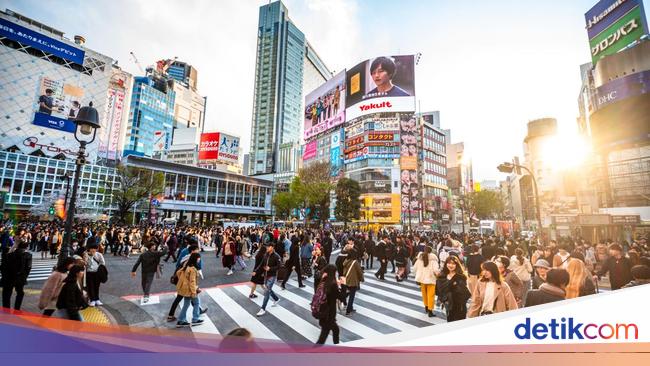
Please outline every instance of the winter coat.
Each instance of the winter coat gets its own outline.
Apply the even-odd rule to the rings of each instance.
[[[3,282],[12,283],[19,285],[25,285],[32,268],[32,257],[31,253],[27,252],[23,249],[18,249],[7,254],[2,262],[1,268],[2,278]]]
[[[359,261],[355,259],[349,258],[344,261],[343,266],[343,275],[345,278],[345,285],[349,287],[359,287],[360,282],[364,282],[364,276]]]
[[[77,281],[73,280],[64,283],[57,300],[56,305],[57,309],[78,310],[86,308],[88,305],[85,299],[84,299],[82,291]]]
[[[178,295],[185,297],[189,297],[193,298],[197,297],[198,283],[198,271],[194,266],[189,266],[182,269],[177,272],[178,280],[177,287],[177,291]]]
[[[415,274],[415,281],[422,284],[436,284],[436,274],[439,270],[438,258],[435,254],[431,253],[428,256],[429,263],[425,268],[422,257],[425,253],[420,253],[414,265],[413,270]]]
[[[500,285],[495,283],[496,297],[493,309],[493,313],[497,313],[512,310],[519,309],[515,298],[510,288],[507,283],[503,282]],[[483,300],[486,289],[487,281],[479,281],[472,295],[472,304],[468,312],[467,317],[472,318],[480,315],[483,303]]]
[[[540,286],[538,290],[533,290],[528,293],[526,299],[525,307],[533,306],[557,301],[564,300],[565,298],[565,293],[562,289],[547,283],[545,283]]]
[[[154,273],[158,270],[158,266],[160,262],[160,258],[166,254],[167,254],[167,249],[164,249],[162,252],[158,251],[147,251],[141,254],[136,262],[132,268],[131,272],[136,272],[139,265],[142,264],[142,273]]]
[[[510,271],[505,277],[505,281],[509,286],[513,294],[519,305],[520,305],[523,298],[524,288],[523,282],[521,280],[514,272]]]
[[[471,296],[468,288],[466,275],[461,274],[455,274],[450,280],[445,276],[438,277],[436,281],[436,286],[435,293],[441,303],[443,303],[447,313],[447,322],[458,320],[465,319],[467,312],[467,302]]]
[[[531,280],[531,274],[533,270],[532,266],[529,260],[524,257],[523,260],[524,263],[520,263],[516,256],[512,256],[510,260],[510,264],[509,269],[514,272],[521,281],[525,282]]]
[[[479,254],[471,254],[466,258],[467,264],[467,268],[469,276],[470,275],[476,275],[476,276],[480,275],[481,271],[481,264],[484,262],[483,258],[484,257]]]
[[[62,273],[58,271],[54,271],[48,278],[43,286],[39,299],[38,307],[40,310],[51,309],[56,309],[57,301],[63,286],[65,278],[67,277],[67,273]]]

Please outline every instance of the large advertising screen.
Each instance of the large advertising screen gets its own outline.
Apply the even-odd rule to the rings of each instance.
[[[414,60],[413,55],[403,55],[401,56],[382,56],[362,62],[347,71],[346,78],[346,117],[348,121],[364,115],[380,112],[402,112],[415,111]]]
[[[418,127],[417,123],[417,119],[415,115],[404,115],[400,122],[400,142],[401,146],[400,153],[400,178],[402,213],[413,213],[420,210],[420,192],[419,181],[417,171],[417,159],[418,155],[417,142]]]
[[[306,140],[316,135],[341,125],[345,122],[345,91],[346,87],[345,80],[345,73],[344,70],[310,93],[305,98],[304,123],[304,139]]]
[[[231,163],[236,164],[239,162],[239,151],[240,141],[239,137],[234,136],[222,133],[220,133],[219,144],[218,157],[217,159],[222,161]]]
[[[65,132],[74,133],[76,127],[74,121],[81,106],[81,101],[85,92],[82,88],[45,77],[41,77],[35,103],[35,114],[33,124],[40,126],[54,129]]]

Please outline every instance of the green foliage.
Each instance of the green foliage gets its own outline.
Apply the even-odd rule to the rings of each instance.
[[[142,200],[159,195],[164,192],[164,173],[121,165],[117,167],[117,182],[115,186],[109,186],[107,189],[108,197],[117,208],[116,215],[118,221],[124,223],[129,212],[136,203]]]
[[[347,223],[354,219],[359,219],[360,215],[361,202],[359,198],[361,193],[360,185],[357,181],[346,178],[341,178],[336,185],[336,198],[337,196],[335,212],[336,219],[344,222],[344,226],[347,227]]]
[[[295,194],[291,192],[279,192],[274,195],[272,202],[275,208],[277,214],[280,218],[289,219],[291,215],[292,210],[298,207],[299,202],[296,198]]]
[[[494,219],[500,217],[504,211],[504,204],[502,199],[500,193],[488,190],[484,190],[477,192],[473,192],[468,196],[469,200],[469,206],[476,216],[480,219]]]

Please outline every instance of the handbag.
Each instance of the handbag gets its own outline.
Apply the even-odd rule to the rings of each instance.
[[[95,262],[99,264],[97,271],[97,275],[100,282],[101,283],[106,283],[108,279],[108,272],[106,266],[102,264],[93,256],[94,257],[92,257]]]
[[[170,283],[173,285],[177,285],[178,283],[178,271],[182,268],[177,268],[179,269],[176,269],[170,278]]]
[[[355,259],[351,264],[345,276],[340,277],[340,281],[345,284],[346,284],[346,280],[350,273],[356,261]]]

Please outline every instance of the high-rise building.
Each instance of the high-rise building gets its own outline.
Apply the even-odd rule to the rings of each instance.
[[[306,91],[310,91],[331,77],[331,73],[307,41],[304,34],[289,18],[288,10],[280,0],[260,7],[259,12],[258,35],[253,109],[252,113],[251,142],[249,169],[251,175],[276,173],[280,147],[286,144],[299,143],[301,139],[301,126],[303,119],[303,97]]]
[[[423,203],[422,212],[422,222],[426,225],[436,225],[439,229],[450,230],[451,219],[450,215],[451,205],[448,192],[447,151],[446,152],[447,135],[450,135],[450,130],[443,130],[440,126],[440,111],[422,113],[420,116],[421,136],[421,151],[420,167],[422,183],[422,199]]]
[[[198,90],[197,81],[198,83],[198,74],[197,69],[185,62],[179,61],[173,61],[167,70],[168,76],[182,83],[185,86],[193,90]]]
[[[129,114],[129,120],[124,149],[124,156],[132,155],[152,157],[157,152],[166,150],[170,147],[173,134],[175,93],[173,89],[173,82],[159,73],[149,73],[149,75],[135,78]]]

